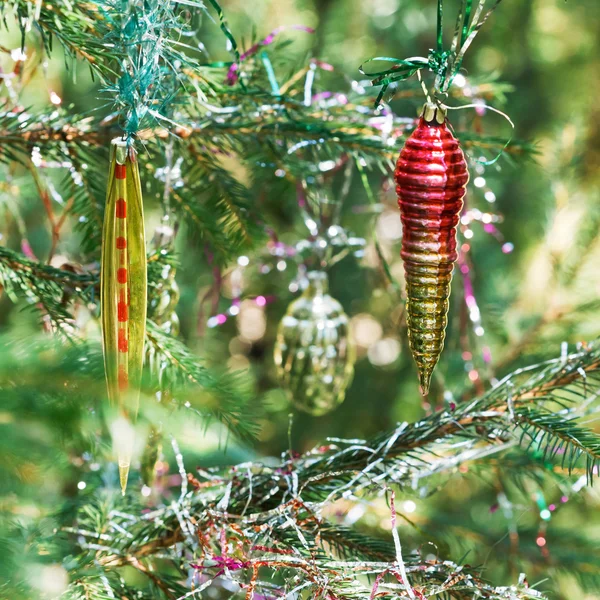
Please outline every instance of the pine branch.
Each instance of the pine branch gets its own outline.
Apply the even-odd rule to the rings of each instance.
[[[166,334],[149,320],[147,328],[147,361],[150,374],[146,379],[145,390],[153,393],[159,390],[178,406],[192,409],[205,419],[214,418],[226,425],[233,434],[247,440],[254,438],[255,430],[256,406],[249,410],[249,394],[243,390],[241,375],[223,373],[218,375],[203,365],[198,357],[192,355],[182,342]],[[71,300],[76,299],[80,302],[92,302],[97,295],[98,273],[76,273],[71,270],[59,269],[33,261],[16,252],[0,247],[0,282],[12,300],[16,302],[23,296],[31,305],[39,305],[58,331],[77,342],[74,352],[79,353],[77,357],[69,356],[71,362],[83,369],[78,375],[92,377],[98,390],[96,396],[101,397],[105,391],[102,372],[100,351],[94,354],[96,361],[92,360],[89,346],[73,338],[71,326],[73,319],[70,309]],[[162,269],[154,254],[149,258],[150,276],[160,274]],[[33,362],[37,352],[43,353],[37,345],[32,345],[26,353]],[[69,372],[73,377],[79,373],[63,364],[65,377]],[[52,377],[60,380],[59,390],[64,391],[58,371]],[[43,386],[41,378],[37,385]]]
[[[345,526],[337,525],[324,521],[319,524],[319,535],[321,540],[326,543],[336,556],[346,559],[386,562],[392,562],[395,558],[395,548],[391,540],[372,537]],[[296,539],[294,546],[301,546]],[[292,545],[289,540],[287,545]]]
[[[108,582],[100,577],[88,577],[71,585],[60,597],[66,600],[114,600],[115,596],[112,588]]]
[[[187,155],[183,173],[188,184],[172,192],[172,204],[200,237],[208,243],[212,261],[221,264],[245,251],[249,250],[265,237],[264,227],[260,224],[257,209],[253,206],[249,190],[231,173],[223,167],[219,160],[218,155],[221,151],[210,142],[208,146],[200,139],[190,139],[184,144],[182,149]]]
[[[250,395],[243,390],[243,374],[224,373],[220,376],[202,365],[198,358],[191,353],[182,342],[166,334],[150,320],[147,325],[147,334],[146,338],[149,367],[158,373],[156,388],[169,398],[174,398],[179,406],[185,406],[201,415],[204,419],[213,418],[221,422],[233,433],[241,439],[252,440],[256,433],[256,404],[250,406]]]
[[[345,153],[351,153],[363,158],[388,163],[395,160],[406,134],[414,125],[414,119],[402,118],[392,114],[384,116],[371,108],[371,99],[355,93],[334,102],[307,106],[290,96],[283,96],[274,100],[271,94],[260,88],[245,88],[240,91],[221,87],[217,107],[200,101],[173,117],[180,124],[175,133],[185,139],[198,139],[198,146],[210,138],[210,144],[226,153],[232,149],[242,149],[245,155],[257,146],[264,152],[269,151],[276,160],[289,168],[298,159],[307,153],[306,164],[312,164]],[[74,117],[68,119],[39,115],[20,121],[10,112],[4,119],[0,119],[0,137],[8,147],[32,147],[35,143],[65,141],[76,143],[83,141],[93,145],[105,144],[118,133],[114,120],[92,122],[85,116],[79,128]],[[504,147],[506,139],[460,130],[458,135],[467,151],[495,155]],[[526,156],[535,153],[534,145],[514,139],[505,151],[507,155]],[[140,131],[141,139],[163,138],[169,133],[163,127]]]
[[[138,590],[133,587],[126,584],[124,579],[111,577],[102,571],[100,574],[83,577],[70,585],[67,589],[59,598],[62,600],[114,600],[118,597],[122,600],[134,600],[139,597]],[[152,598],[165,598],[165,596],[156,594]]]
[[[451,413],[441,411],[413,424],[402,424],[396,430],[369,440],[332,440],[303,455],[284,459],[277,467],[249,463],[226,470],[199,471],[199,479],[188,477],[195,490],[191,493],[185,480],[178,505],[161,508],[145,518],[117,515],[118,525],[104,542],[96,558],[106,569],[118,569],[136,560],[167,556],[182,545],[197,556],[196,568],[208,577],[207,585],[217,584],[216,576],[225,574],[221,567],[227,565],[227,577],[259,591],[271,589],[259,570],[271,569],[290,574],[290,586],[302,585],[307,591],[326,590],[353,599],[371,595],[373,587],[365,587],[356,577],[358,572],[375,578],[379,595],[401,593],[404,583],[397,570],[397,547],[385,541],[324,521],[320,512],[340,497],[349,502],[365,501],[370,496],[446,470],[455,474],[457,465],[467,461],[473,465],[509,448],[513,454],[524,437],[535,440],[547,457],[555,454],[562,443],[569,469],[583,452],[588,458],[586,472],[598,457],[598,436],[584,429],[574,418],[578,411],[571,401],[580,395],[580,380],[584,377],[587,392],[594,394],[600,387],[598,345],[590,345],[587,349],[564,358],[517,371],[479,399],[461,404]],[[471,598],[475,588],[486,598],[501,598],[508,590],[488,587],[475,573],[447,562],[425,562],[407,553],[404,562],[415,593],[428,597],[433,593],[455,598]],[[518,585],[509,592],[516,598],[540,597],[538,593]],[[223,555],[223,534],[237,551],[233,556]],[[557,413],[550,413],[550,404],[567,406]],[[91,540],[93,535],[75,531]],[[284,594],[293,589],[284,584]],[[528,469],[532,466],[529,460],[523,463]],[[520,451],[527,453],[527,444]]]
[[[0,388],[6,409],[24,411],[24,418],[51,419],[65,412],[72,427],[83,409],[92,405],[103,405],[106,394],[102,354],[99,344],[82,342],[74,339],[65,344],[53,339],[29,339],[23,344],[6,338],[2,340],[2,363],[0,367]],[[150,322],[147,343],[152,350],[147,361],[142,391],[146,398],[154,398],[157,391],[162,393],[162,406],[168,409],[177,408],[192,412],[200,417],[205,427],[213,420],[220,422],[239,439],[250,441],[254,439],[256,431],[256,405],[249,410],[250,396],[243,388],[243,379],[241,375],[217,372],[205,366],[200,358],[192,355],[181,342],[165,334]],[[14,385],[17,372],[19,385]]]
[[[600,231],[600,210],[597,195],[594,199],[590,199],[589,209],[581,221],[582,225],[578,228],[577,235],[573,241],[573,246],[569,251],[565,259],[558,267],[559,272],[558,274],[560,282],[566,286],[573,284],[581,267],[585,264],[588,257],[593,250]]]
[[[81,251],[90,254],[97,254],[101,246],[101,240],[106,188],[106,167],[108,154],[103,148],[92,153],[86,145],[78,147],[74,144],[67,144],[66,149],[71,166],[68,177],[74,200],[72,213],[76,220],[76,227],[81,235]]]
[[[554,413],[538,410],[528,407],[518,411],[519,426],[522,431],[522,438],[528,437],[531,443],[543,448],[544,459],[548,460],[558,454],[563,454],[562,465],[566,465],[570,471],[582,456],[586,457],[586,471],[591,482],[595,466],[600,459],[600,436],[593,431],[582,428],[576,424],[574,419],[566,419]]]
[[[312,501],[333,500],[340,497],[351,483],[354,491],[377,479],[377,475],[386,472],[395,483],[409,482],[418,471],[418,466],[441,441],[454,436],[468,440],[485,440],[493,444],[520,437],[523,430],[529,438],[535,437],[548,457],[553,456],[560,450],[564,450],[563,459],[568,469],[573,468],[582,454],[586,457],[586,470],[591,479],[594,466],[600,461],[600,440],[597,434],[581,428],[570,418],[573,413],[565,412],[548,417],[535,412],[533,403],[542,405],[553,402],[568,403],[579,397],[582,386],[590,395],[600,387],[600,350],[594,345],[587,350],[570,356],[566,361],[556,360],[540,365],[535,369],[516,372],[481,398],[458,406],[452,413],[439,412],[412,425],[403,424],[397,430],[366,441],[340,445],[333,443],[329,451],[289,462],[279,467],[293,470],[297,477],[297,485],[304,498]],[[286,498],[290,491],[284,484],[277,493],[269,496],[266,506],[272,506]],[[534,373],[518,386],[519,379],[527,372]],[[271,489],[278,477],[266,485]],[[260,485],[255,480],[254,491]]]
[[[600,580],[600,550],[592,537],[586,537],[585,531],[577,528],[563,529],[551,522],[544,535],[546,542],[543,553],[536,541],[540,535],[539,528],[525,526],[519,527],[518,540],[506,535],[504,530],[498,527],[484,526],[474,521],[463,511],[457,511],[451,514],[435,515],[430,517],[427,526],[428,531],[435,531],[440,538],[459,555],[463,553],[473,545],[486,550],[487,562],[508,566],[512,562],[527,563],[529,578],[551,579],[538,586],[545,590],[552,590],[555,576],[567,574],[575,578],[584,590],[594,591]]]
[[[234,583],[259,594],[288,594],[302,588],[311,596],[320,591],[335,597],[363,599],[378,591],[378,597],[407,595],[405,584],[399,575],[396,550],[393,546],[339,529],[334,530],[299,503],[289,503],[267,513],[248,515],[245,519],[223,512],[223,506],[205,507],[201,513],[195,513],[192,527],[175,536],[167,524],[174,514],[187,514],[189,496],[180,497],[180,506],[173,505],[141,519],[116,511],[99,518],[98,512],[89,512],[81,518],[77,528],[67,530],[86,539],[83,546],[95,549],[95,564],[114,573],[138,560],[150,561],[153,554],[183,570],[193,567],[204,577],[196,587],[198,593],[210,586],[219,587],[221,581]],[[409,553],[403,558],[412,591],[418,599],[434,596],[453,598],[471,598],[476,589],[484,598],[504,598],[508,589],[488,586],[474,569],[447,561],[426,560]],[[540,594],[521,584],[510,589],[512,598],[541,598]],[[165,544],[148,541],[158,519]],[[349,555],[345,561],[329,551],[336,543],[336,538]],[[181,565],[177,548],[183,548],[194,554]],[[88,529],[92,522],[107,533],[98,538]],[[386,556],[384,560],[372,560],[376,554]],[[85,564],[79,564],[80,573],[85,573]],[[276,573],[279,577],[274,581],[269,576]],[[346,533],[350,542],[345,545]]]
[[[97,2],[72,2],[68,0],[55,0],[51,3],[47,2],[33,2],[29,0],[7,0],[0,8],[0,21],[6,24],[8,18],[14,19],[21,29],[23,42],[27,33],[31,27],[35,28],[41,36],[46,51],[51,54],[53,47],[53,39],[57,39],[69,56],[87,61],[93,73],[103,78],[114,76],[114,72],[109,66],[112,61],[117,60],[119,56],[114,49],[104,43],[109,23],[105,14],[100,13]]]
[[[19,296],[23,296],[31,305],[40,304],[44,311],[56,326],[60,327],[73,319],[68,309],[68,305],[72,297],[76,296],[85,301],[91,301],[94,296],[94,291],[97,284],[97,275],[86,273],[77,273],[71,268],[65,268],[60,269],[33,261],[20,254],[0,246],[0,282],[13,301],[17,301]],[[68,335],[68,330],[62,329]]]
[[[111,135],[118,132],[110,120],[104,123],[90,116],[64,111],[52,106],[45,112],[32,112],[22,108],[0,111],[0,160],[7,162],[11,161],[22,162],[24,157],[30,155],[34,146],[43,146],[44,156],[47,160],[61,160],[68,159],[70,150],[74,147],[87,147],[108,144]]]
[[[196,132],[214,136],[232,136],[248,151],[248,147],[259,145],[264,151],[270,148],[278,162],[289,169],[289,163],[293,163],[295,157],[308,153],[306,162],[313,165],[322,160],[345,153],[350,153],[363,158],[382,161],[395,161],[406,134],[415,124],[416,120],[399,117],[390,112],[386,117],[372,109],[370,98],[357,94],[350,94],[337,101],[328,102],[323,105],[307,106],[291,97],[279,97],[275,103],[272,96],[259,89],[249,89],[243,94],[221,90],[220,100],[226,111],[204,115],[200,104],[200,115],[193,112],[189,115],[199,123],[187,133],[193,136]],[[467,151],[494,155],[502,151],[506,140],[498,137],[459,131],[458,136]],[[531,155],[535,150],[531,144],[514,139],[504,152],[510,155]]]

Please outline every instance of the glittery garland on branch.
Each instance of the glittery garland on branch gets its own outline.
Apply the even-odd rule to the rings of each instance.
[[[279,462],[264,464],[249,462],[226,468],[197,469],[195,475],[186,472],[179,446],[172,442],[182,490],[157,508],[133,514],[119,510],[114,504],[99,517],[86,506],[75,526],[63,530],[75,534],[90,563],[79,572],[82,579],[106,575],[114,591],[125,589],[114,573],[124,565],[156,574],[155,584],[162,585],[177,599],[196,597],[212,586],[215,592],[234,589],[247,598],[295,596],[365,599],[413,595],[418,599],[438,597],[483,597],[496,600],[545,598],[544,593],[530,587],[523,575],[510,587],[493,587],[481,579],[478,569],[437,558],[437,548],[424,544],[426,555],[416,552],[404,529],[399,528],[391,486],[417,498],[432,495],[430,480],[442,474],[456,477],[458,465],[469,465],[517,450],[525,463],[513,462],[515,473],[538,475],[549,473],[549,467],[565,475],[581,471],[581,477],[574,485],[565,480],[575,494],[595,473],[600,454],[598,435],[578,424],[598,411],[589,405],[596,399],[600,384],[600,349],[594,344],[571,353],[566,346],[560,357],[515,371],[482,396],[428,416],[415,423],[400,423],[395,429],[370,439],[328,438],[304,455],[286,451]],[[371,502],[379,518],[384,493],[388,499],[392,542],[354,529],[356,506],[360,515]],[[181,575],[176,589],[169,588],[154,565],[166,568],[167,560]],[[540,520],[546,521],[552,509],[539,494],[535,499]],[[519,523],[501,489],[497,498],[511,523]],[[401,511],[414,512],[417,503],[410,500],[403,502]],[[534,540],[539,549],[548,544],[541,531]],[[539,443],[538,458],[531,454],[531,443]],[[561,408],[559,413],[552,412],[558,400]],[[525,535],[537,534],[529,528]]]

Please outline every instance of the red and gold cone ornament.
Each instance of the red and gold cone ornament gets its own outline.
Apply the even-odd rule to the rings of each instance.
[[[456,228],[458,224],[469,177],[466,160],[458,142],[448,127],[445,110],[432,103],[426,103],[416,128],[407,140],[398,159],[395,172],[396,187],[403,228],[401,257],[404,263],[407,292],[407,317],[409,344],[418,369],[422,395],[428,393],[431,377],[443,348],[449,303],[450,287],[454,263],[457,259]]]
[[[115,449],[118,457],[120,481],[123,494],[126,487],[134,440],[133,425],[137,417],[143,359],[147,304],[147,278],[145,237],[141,185],[136,152],[129,142],[116,139],[111,142],[111,154],[102,244],[101,291],[102,327],[104,360],[109,400],[117,410],[111,426]]]

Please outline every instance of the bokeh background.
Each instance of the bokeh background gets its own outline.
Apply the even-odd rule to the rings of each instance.
[[[484,223],[464,224],[462,240],[471,246],[472,275],[482,323],[472,324],[465,309],[461,279],[456,276],[447,344],[428,400],[421,398],[402,323],[402,303],[381,278],[371,236],[373,222],[395,278],[403,281],[399,251],[401,231],[394,192],[387,177],[378,172],[368,175],[378,200],[377,213],[370,209],[359,177],[355,177],[343,211],[343,225],[368,241],[364,259],[347,258],[331,270],[331,291],[351,318],[359,355],[354,380],[340,409],[318,418],[293,411],[285,394],[278,388],[272,356],[277,324],[294,297],[295,263],[272,258],[265,249],[241,258],[228,271],[216,312],[229,308],[237,285],[249,299],[260,295],[270,300],[262,307],[254,301],[242,302],[239,316],[213,328],[213,277],[201,242],[183,230],[178,238],[181,335],[193,349],[215,365],[243,371],[254,394],[260,429],[255,446],[240,444],[214,426],[206,432],[187,417],[174,415],[167,426],[178,438],[191,467],[279,455],[288,448],[304,451],[328,437],[365,437],[482,390],[513,369],[559,355],[563,341],[572,346],[600,334],[600,126],[600,19],[598,0],[532,0],[525,2],[504,1],[483,29],[464,61],[466,79],[506,82],[506,102],[499,106],[515,123],[514,137],[532,142],[536,153],[527,157],[506,157],[471,178],[468,206],[501,219],[496,225],[503,239],[485,232]],[[341,92],[361,77],[357,67],[371,56],[426,56],[435,36],[435,2],[431,0],[223,1],[231,29],[246,47],[281,25],[314,27],[314,34],[288,29],[276,41],[291,73],[310,56],[332,64],[334,71],[322,74],[321,86]],[[516,524],[536,532],[541,518],[535,488],[528,489],[508,511],[498,505],[499,493],[511,484],[495,479],[493,468],[486,477],[451,478],[436,496],[422,490],[404,498],[403,509],[418,529],[406,525],[405,535],[418,542],[433,541],[456,561],[469,552],[467,562],[486,564],[486,575],[497,584],[513,579],[523,566],[509,555]],[[582,592],[575,575],[565,575],[552,560],[552,544],[559,544],[565,531],[582,532],[600,541],[599,498],[597,490],[575,492],[561,503],[565,492],[550,484],[544,491],[548,505],[555,504],[545,547],[540,547],[533,532],[519,541],[536,564],[530,582],[550,571],[555,597],[600,598],[589,586]],[[0,501],[14,509],[25,522],[50,510],[51,505],[86,490],[76,485],[89,465],[68,459],[45,469],[34,459],[18,485],[3,486]],[[28,88],[27,105],[33,107],[54,101],[83,110],[110,110],[84,66],[65,63],[58,50]],[[35,255],[45,256],[50,245],[44,214],[29,177],[17,173],[0,184],[0,209],[7,214],[2,243],[16,247],[24,230]],[[264,198],[262,190],[256,189],[257,204],[282,241],[292,245],[308,234],[295,206],[295,188],[283,182],[277,198]],[[39,326],[35,317],[4,298],[0,302],[0,328],[27,333]],[[228,55],[217,26],[206,18],[200,25],[208,60],[225,60]],[[80,241],[75,234],[64,236],[54,262],[78,260]],[[503,119],[489,113],[481,122],[486,133],[508,137],[511,129]],[[366,526],[386,532],[387,512],[383,505],[364,518]],[[421,100],[395,98],[390,104],[399,114],[414,115]],[[160,208],[149,201],[148,231],[160,221]],[[3,34],[2,46],[17,49],[20,43],[17,31]],[[174,470],[173,457],[165,447],[165,470]],[[447,2],[448,36],[452,27],[453,3]],[[7,68],[15,57],[5,53],[0,62]],[[93,332],[98,325],[91,319],[84,324]],[[586,559],[585,548],[573,561]],[[468,117],[457,112],[457,125]]]

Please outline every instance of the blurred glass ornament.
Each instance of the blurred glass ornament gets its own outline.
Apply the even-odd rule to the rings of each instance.
[[[161,278],[150,298],[149,305],[150,318],[166,333],[176,337],[179,333],[180,327],[180,322],[176,310],[180,295],[179,287],[175,279],[176,269],[171,265],[165,265],[161,274]]]
[[[328,294],[328,275],[321,271],[312,271],[307,274],[308,285],[301,297],[291,303],[279,326],[274,355],[279,380],[298,409],[316,416],[322,415],[336,408],[344,399],[346,389],[350,383],[354,372],[355,352],[349,333],[349,321],[340,303]]]
[[[155,283],[150,293],[148,309],[149,316],[164,332],[173,336],[177,336],[180,329],[180,324],[176,309],[180,296],[179,287],[175,279],[176,269],[173,265],[165,264],[159,281]],[[162,248],[161,252],[167,253],[173,246],[176,233],[175,228],[171,226],[169,216],[165,215],[161,224],[155,229],[153,244],[156,248]]]
[[[167,334],[175,337],[179,334],[180,324],[176,309],[180,296],[179,288],[175,279],[177,269],[171,264],[165,263],[162,268],[159,278],[153,282],[150,287],[148,301],[148,317]],[[145,349],[145,363],[148,369],[156,378],[158,382],[156,395],[158,402],[172,398],[169,392],[162,384],[163,373],[168,369],[168,362],[163,354],[159,353],[153,344],[147,343]],[[173,247],[176,230],[171,225],[169,216],[165,215],[161,224],[155,230],[153,241],[153,246],[160,251],[160,254],[166,256]]]
[[[156,466],[159,460],[162,450],[162,445],[163,435],[160,427],[151,424],[141,459],[141,473],[144,484],[149,487],[152,487],[156,476]]]

